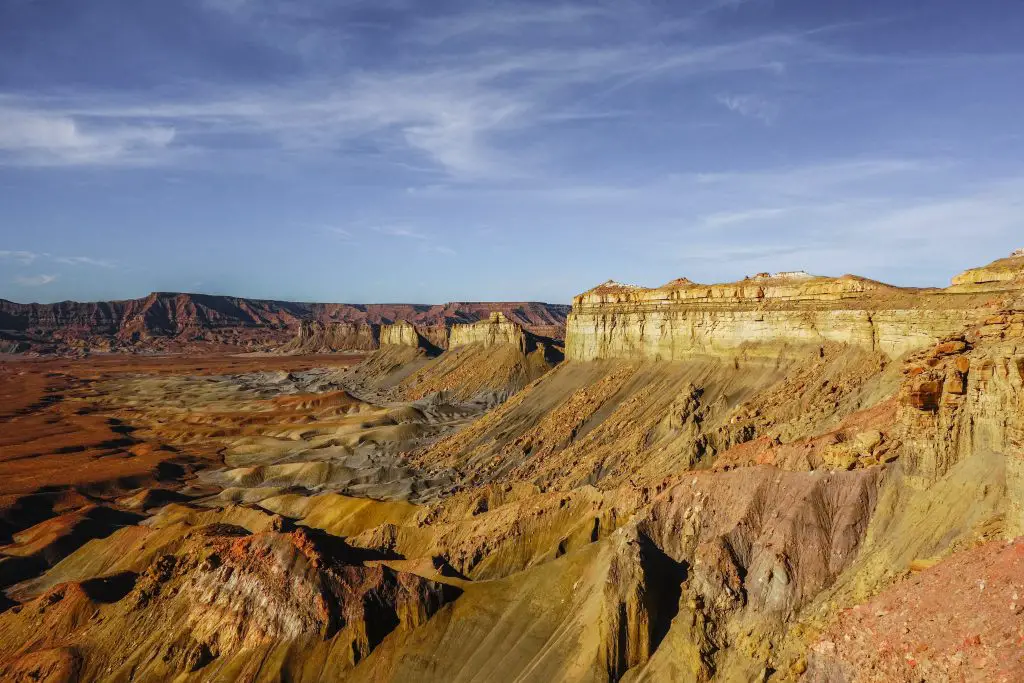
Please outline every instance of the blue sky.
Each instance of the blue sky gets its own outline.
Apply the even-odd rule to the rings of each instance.
[[[288,299],[355,302],[532,299],[562,302],[608,277],[653,286],[683,275],[697,281],[727,281],[760,271],[804,269],[825,275],[852,272],[900,284],[941,286],[957,271],[993,260],[1024,244],[1024,3],[1002,0],[639,0],[628,2],[483,2],[380,0],[4,0],[0,4],[0,297],[21,301],[89,300],[136,297],[154,290],[195,291]]]

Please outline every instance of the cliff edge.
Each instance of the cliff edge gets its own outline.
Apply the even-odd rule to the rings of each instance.
[[[948,289],[902,288],[856,276],[824,277],[801,272],[764,273],[733,283],[704,285],[682,278],[652,289],[608,281],[576,297],[567,324],[566,357],[573,360],[620,358],[677,359],[699,355],[727,355],[786,345],[838,342],[897,357],[932,344],[1007,307],[1024,292],[1024,258],[1019,250],[1008,258],[958,275]]]

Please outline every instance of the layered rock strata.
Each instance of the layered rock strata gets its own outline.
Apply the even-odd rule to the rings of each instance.
[[[977,285],[997,283],[1015,283],[1024,287],[1024,249],[1018,249],[1007,258],[998,260],[987,266],[968,270],[953,279],[953,286]]]
[[[394,324],[388,325],[383,325],[380,329],[379,341],[380,347],[400,347],[423,348],[427,342],[414,325],[405,321],[399,321]]]
[[[572,360],[619,358],[672,360],[700,355],[731,355],[751,347],[840,342],[897,357],[934,344],[1014,304],[1024,288],[1024,257],[1015,256],[959,275],[949,289],[918,289],[900,288],[850,275],[834,278],[812,276],[801,272],[758,275],[732,284],[702,285],[681,278],[653,290],[610,281],[576,297],[567,324],[566,357]]]
[[[522,327],[508,319],[502,312],[495,312],[487,320],[472,324],[464,325],[455,325],[451,330],[448,347],[453,349],[472,344],[479,344],[485,347],[503,346],[515,346],[525,352],[527,348],[527,336]]]
[[[295,353],[332,353],[342,351],[370,351],[379,348],[379,328],[367,324],[343,323],[324,323],[317,321],[305,321],[301,323],[298,335],[293,341],[284,347],[281,351]]]

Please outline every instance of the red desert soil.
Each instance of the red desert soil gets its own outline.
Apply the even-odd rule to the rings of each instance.
[[[204,465],[204,460],[216,458],[215,452],[181,453],[162,443],[148,443],[132,436],[133,429],[89,402],[94,382],[129,375],[217,375],[264,371],[299,371],[317,367],[343,367],[359,362],[360,356],[251,356],[225,355],[204,357],[162,356],[158,357],[105,356],[82,359],[0,359],[0,537],[10,533],[6,519],[26,504],[25,497],[34,494],[48,498],[46,506],[51,513],[55,495],[63,500],[73,491],[92,497],[177,478]],[[20,528],[35,516],[22,510],[17,514]]]
[[[1008,683],[1024,681],[1024,538],[1012,542],[994,541],[955,556],[896,585],[866,604],[843,611],[822,641],[813,647],[808,678],[812,681],[942,681]]]

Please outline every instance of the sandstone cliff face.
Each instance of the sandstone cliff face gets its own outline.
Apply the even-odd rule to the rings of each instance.
[[[1018,249],[1007,258],[999,260],[987,266],[966,271],[953,279],[953,286],[999,283],[1009,283],[1016,282],[1024,285],[1024,249]]]
[[[756,347],[840,342],[897,357],[934,344],[999,310],[1019,288],[1005,286],[1024,281],[1024,258],[1014,257],[957,277],[949,290],[923,290],[903,289],[852,276],[826,278],[797,273],[762,274],[737,283],[703,286],[681,278],[655,290],[609,282],[576,297],[567,324],[566,357],[572,360],[619,358],[679,359],[699,355],[734,355],[742,349],[756,353]],[[963,283],[976,285],[964,290]]]
[[[301,323],[297,338],[281,349],[284,353],[333,353],[343,351],[371,351],[379,348],[378,329],[368,324],[342,323],[324,323],[317,321],[305,321]]]
[[[974,311],[932,311],[927,314],[906,310],[876,311],[856,310],[804,311],[717,311],[696,309],[669,311],[607,313],[599,309],[582,308],[570,316],[566,352],[570,360],[588,360],[614,358],[641,358],[673,360],[699,355],[729,355],[748,345],[822,344],[826,342],[839,342],[883,352],[893,357],[935,342],[963,328]]]
[[[487,348],[498,346],[513,346],[525,352],[527,347],[527,338],[522,327],[508,319],[502,312],[495,312],[487,320],[467,325],[457,325],[452,328],[449,340],[449,348],[453,349],[471,344],[479,344]]]
[[[491,404],[503,401],[549,371],[564,357],[551,340],[538,337],[528,332],[501,312],[494,312],[487,320],[472,324],[453,326],[448,340],[447,351],[432,363],[406,378],[402,384],[408,398],[418,399],[439,392],[463,400],[484,401]]]
[[[424,341],[415,326],[405,321],[400,321],[390,325],[383,325],[380,330],[380,347],[392,346],[420,348]]]

